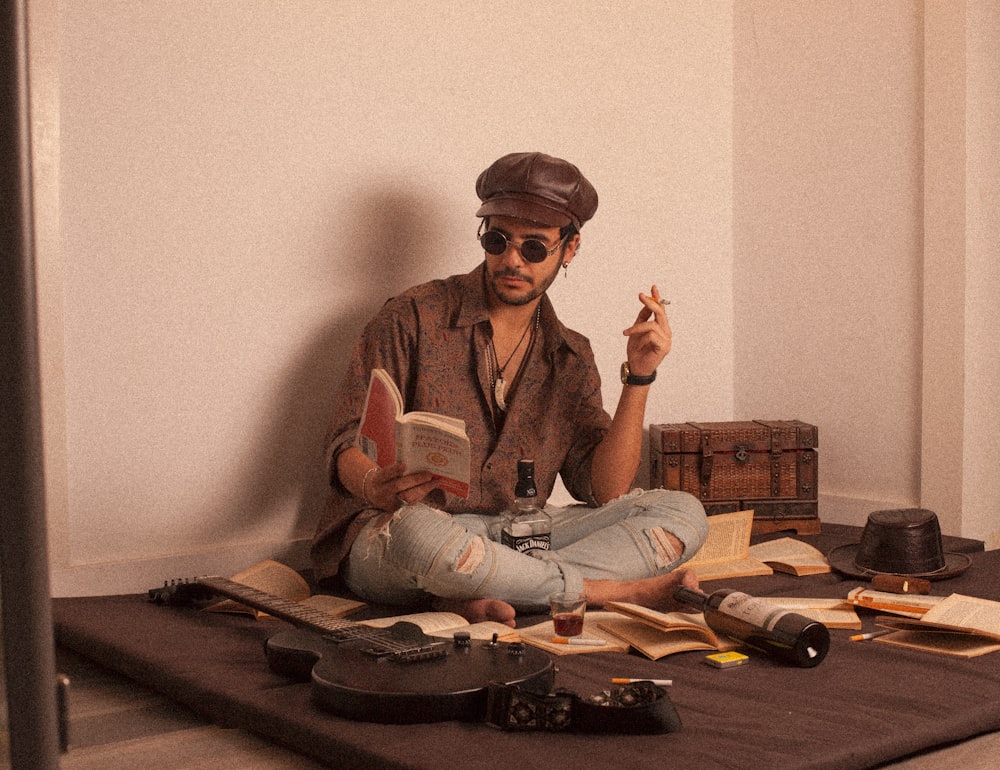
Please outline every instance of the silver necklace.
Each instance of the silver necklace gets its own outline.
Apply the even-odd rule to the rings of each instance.
[[[492,339],[489,343],[489,353],[487,359],[489,374],[493,387],[493,393],[498,408],[502,411],[506,411],[507,405],[505,400],[506,382],[503,375],[504,371],[509,364],[528,335],[530,330],[532,338],[538,327],[540,318],[540,303],[536,310],[534,322],[527,325],[517,344],[502,366],[500,366]],[[497,367],[496,377],[494,378],[493,369],[494,361],[496,361]]]

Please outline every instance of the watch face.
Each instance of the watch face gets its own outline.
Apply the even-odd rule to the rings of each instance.
[[[656,375],[655,371],[650,375],[641,376],[631,374],[628,363],[624,362],[621,367],[621,383],[628,385],[649,385],[654,381]]]

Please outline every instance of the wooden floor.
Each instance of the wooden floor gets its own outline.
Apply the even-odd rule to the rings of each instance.
[[[309,759],[242,730],[218,728],[187,709],[112,672],[106,670],[73,653],[58,649],[59,671],[69,677],[70,750],[61,757],[61,770],[134,770],[142,767],[166,770],[311,770],[323,767]]]
[[[218,728],[183,707],[73,653],[60,649],[58,653],[59,671],[70,678],[70,748],[61,760],[61,770],[134,770],[138,768],[154,768],[158,770],[317,770],[323,766],[243,730]],[[892,770],[994,770],[1000,755],[1000,733],[992,733],[946,749],[886,766]]]

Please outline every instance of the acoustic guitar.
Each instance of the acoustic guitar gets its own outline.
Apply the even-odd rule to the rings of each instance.
[[[170,583],[148,591],[150,601],[162,604],[189,604],[206,601],[218,594],[296,625],[296,629],[279,632],[265,642],[266,657],[271,670],[299,681],[311,681],[311,696],[317,706],[341,717],[376,723],[420,723],[452,720],[479,721],[485,718],[489,683],[516,684],[543,694],[552,690],[555,669],[549,654],[518,642],[472,640],[460,631],[451,640],[428,636],[415,624],[400,622],[386,628],[374,628],[325,613],[221,577],[212,576]]]

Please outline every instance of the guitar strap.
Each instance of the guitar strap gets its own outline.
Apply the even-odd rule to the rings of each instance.
[[[542,694],[518,686],[493,683],[489,685],[486,722],[503,730],[516,731],[540,731],[581,733],[658,734],[674,732],[680,729],[681,721],[665,689],[650,682],[643,681],[614,687],[597,695],[584,698],[564,689]]]

